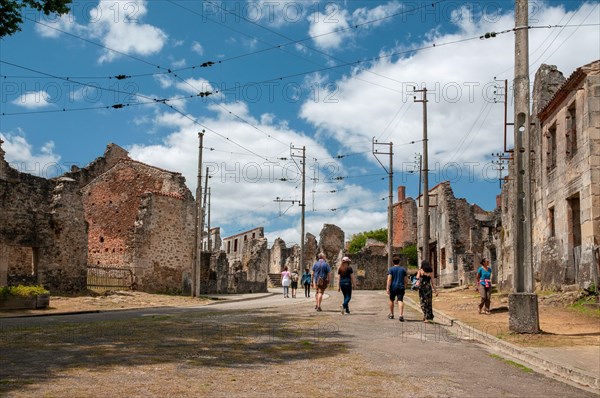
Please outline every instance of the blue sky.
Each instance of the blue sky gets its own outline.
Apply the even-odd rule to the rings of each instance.
[[[2,78],[0,129],[8,161],[21,171],[48,177],[67,170],[73,164],[83,167],[102,153],[111,141],[129,150],[134,159],[184,174],[193,193],[196,187],[198,132],[204,129],[204,162],[211,172],[211,225],[221,227],[224,236],[262,225],[271,243],[279,235],[289,244],[299,242],[301,189],[297,166],[289,154],[307,147],[306,231],[318,235],[324,223],[338,224],[347,234],[386,227],[388,186],[387,173],[372,154],[372,140],[394,144],[394,186],[405,185],[409,196],[416,197],[419,189],[414,157],[422,151],[422,104],[413,102],[413,86],[429,89],[428,118],[430,185],[450,179],[456,195],[492,211],[499,188],[493,154],[503,150],[503,98],[494,92],[503,79],[512,80],[514,36],[513,1],[348,1],[344,2],[290,1],[74,1],[71,13],[56,19],[28,10],[22,32],[0,41],[0,74]],[[600,11],[597,2],[571,1],[530,1],[530,70],[532,79],[540,63],[554,64],[567,76],[577,67],[600,58]],[[509,87],[509,122],[512,118],[512,92]],[[486,32],[497,32],[496,38],[480,39]],[[378,157],[386,166],[390,159],[385,155]],[[295,203],[273,201],[278,197]]]

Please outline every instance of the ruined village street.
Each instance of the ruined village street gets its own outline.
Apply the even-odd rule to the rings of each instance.
[[[339,311],[342,294],[330,289],[321,313],[315,312],[313,298],[285,299],[279,295],[244,301],[221,302],[204,306],[180,308],[153,308],[74,315],[0,319],[0,395],[12,397],[46,396],[51,397],[266,397],[274,396],[413,397],[582,397],[595,395],[506,362],[478,344],[464,339],[438,324],[425,325],[420,321],[421,314],[409,308],[405,311],[406,323],[387,319],[387,299],[382,291],[356,291],[351,302],[351,314],[342,316]]]

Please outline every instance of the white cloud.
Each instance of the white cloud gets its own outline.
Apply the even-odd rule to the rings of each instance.
[[[12,101],[13,104],[24,107],[28,109],[37,109],[42,108],[53,105],[53,103],[48,92],[42,90],[35,92],[28,92],[23,94],[18,98]]]
[[[203,55],[204,53],[204,49],[202,45],[198,42],[195,41],[192,43],[191,50],[194,52],[199,55]]]
[[[184,91],[191,94],[197,94],[201,92],[210,92],[215,91],[211,85],[207,80],[200,78],[196,79],[190,78],[182,82],[176,83],[176,87],[180,90]]]
[[[317,47],[326,50],[338,49],[349,40],[356,36],[356,30],[354,27],[359,26],[361,30],[374,28],[392,20],[386,17],[398,12],[403,6],[395,0],[372,8],[363,7],[355,10],[350,14],[348,10],[335,3],[327,3],[324,12],[317,11],[308,16],[309,25],[309,34],[313,39]]]
[[[148,12],[146,0],[100,0],[97,6],[90,10],[87,20],[88,24],[78,24],[72,14],[65,15],[43,25],[36,25],[36,30],[41,36],[49,38],[59,38],[61,34],[58,29],[94,40],[98,39],[105,47],[99,59],[100,63],[109,62],[119,57],[121,53],[147,56],[159,52],[164,46],[167,41],[168,37],[160,28],[140,22]]]
[[[316,127],[320,136],[332,138],[348,148],[360,145],[364,151],[369,151],[373,136],[383,142],[391,141],[395,144],[394,153],[396,170],[404,170],[413,163],[414,153],[422,150],[421,141],[414,145],[402,145],[422,138],[422,104],[413,101],[412,85],[428,88],[428,128],[430,168],[451,176],[455,169],[450,170],[454,162],[473,170],[472,162],[479,162],[474,178],[495,177],[494,171],[490,166],[490,153],[502,151],[503,143],[503,104],[493,102],[496,83],[493,78],[508,78],[511,87],[515,35],[511,32],[486,40],[477,39],[446,46],[439,44],[462,40],[493,31],[498,32],[515,26],[512,14],[503,14],[493,21],[468,17],[456,18],[457,33],[443,34],[433,30],[429,38],[414,47],[429,46],[436,42],[436,47],[393,60],[386,57],[378,60],[368,67],[355,69],[347,76],[337,81],[335,90],[331,89],[324,93],[336,100],[328,102],[305,101],[299,115]],[[583,27],[576,29],[530,29],[531,81],[541,62],[554,64],[568,76],[575,68],[600,57],[600,40],[597,27]],[[588,16],[587,23],[598,22],[598,14],[592,11],[596,5],[584,4],[580,9],[566,14],[562,8],[544,5],[536,14],[539,26],[555,24],[559,21],[567,21],[575,13],[569,25],[578,25]],[[376,162],[369,153],[366,160]],[[513,114],[509,104],[509,122]],[[508,95],[512,105],[512,90]],[[509,143],[513,137],[509,130]]]
[[[54,141],[44,142],[37,152],[27,139],[21,130],[17,133],[0,133],[0,137],[4,142],[1,146],[6,153],[5,159],[11,167],[21,172],[35,175],[46,178],[50,178],[67,171],[66,168],[59,164],[60,160],[60,156],[54,153]]]
[[[175,68],[181,68],[186,66],[186,60],[185,58],[181,58],[183,59],[173,61],[171,65]]]
[[[324,13],[318,12],[311,14],[308,18],[310,23],[309,34],[317,46],[322,49],[334,49],[339,48],[345,39],[352,36],[352,32],[349,28],[350,13],[344,9],[339,9],[339,5],[331,3],[327,5]]]
[[[207,108],[215,113],[211,117],[200,118],[198,125],[176,113],[162,113],[156,117],[154,124],[173,131],[162,143],[154,145],[135,144],[129,148],[131,156],[140,161],[170,170],[182,172],[192,192],[197,188],[198,132],[205,128],[203,159],[204,168],[209,166],[211,195],[219,200],[213,201],[211,211],[212,224],[224,227],[223,235],[230,235],[236,233],[233,228],[245,229],[274,222],[299,219],[300,209],[297,202],[288,209],[291,203],[281,203],[281,211],[286,214],[280,215],[280,205],[274,201],[276,197],[288,200],[301,200],[301,192],[298,168],[292,161],[278,159],[291,157],[289,143],[310,148],[310,157],[319,159],[319,178],[314,195],[316,213],[312,213],[313,194],[309,191],[306,195],[307,207],[307,232],[318,235],[324,222],[330,221],[356,232],[369,228],[379,228],[387,216],[373,215],[369,210],[375,209],[372,193],[359,185],[325,183],[327,171],[335,169],[338,174],[344,174],[343,168],[322,145],[300,132],[294,131],[268,113],[258,119],[250,115],[247,104],[239,102],[235,103],[212,104]],[[299,238],[299,227],[294,238],[291,228],[284,239],[297,242]],[[310,169],[306,174],[312,176],[315,165],[312,159],[306,166]],[[338,195],[329,192],[333,186],[342,193]],[[337,207],[336,213],[328,210]],[[357,213],[357,209],[363,209],[363,213]]]

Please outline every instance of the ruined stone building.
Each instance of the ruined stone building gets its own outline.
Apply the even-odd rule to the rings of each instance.
[[[222,243],[220,232],[220,227],[212,227],[208,233],[205,230],[202,237],[202,250],[210,252],[218,251],[221,249]]]
[[[182,293],[190,283],[194,229],[194,201],[181,175],[144,164],[130,159],[127,152],[115,144],[110,144],[102,157],[96,159],[84,168],[73,167],[72,171],[55,179],[45,179],[21,173],[11,168],[4,160],[4,152],[0,149],[1,158],[0,249],[0,284],[39,283],[53,291],[69,292],[85,290],[88,272],[92,269],[118,268],[131,270],[132,280],[140,291]]]
[[[415,200],[405,195],[406,188],[403,186],[398,186],[398,202],[393,204],[393,232],[392,245],[396,248],[402,248],[412,244],[416,244],[417,240],[417,206]]]
[[[567,80],[554,66],[542,65],[535,75],[532,118],[536,125],[531,130],[531,139],[534,156],[532,189],[533,203],[532,241],[534,276],[539,287],[553,289],[565,285],[576,284],[583,286],[593,281],[597,287],[599,268],[598,248],[600,244],[600,61],[594,61],[575,70]],[[514,211],[511,199],[511,183],[505,185],[502,195],[505,240],[504,259],[507,264],[501,276],[506,287],[512,287],[512,260],[513,252],[511,235]]]
[[[0,285],[31,284],[41,284],[53,291],[71,292],[84,290],[86,286],[87,252],[87,233],[83,207],[78,182],[72,178],[64,177],[47,179],[20,172],[12,168],[5,160],[5,154],[0,142]]]
[[[113,165],[90,181],[81,188],[85,218],[88,224],[88,264],[100,267],[123,267],[132,269],[138,289],[149,292],[180,293],[189,289],[191,281],[194,229],[195,201],[185,182],[185,178],[179,173],[171,172],[130,159],[126,152],[114,144],[107,148],[106,156],[117,159]]]
[[[423,257],[423,247],[429,251],[430,259],[438,285],[462,284],[471,282],[474,278],[474,271],[478,268],[479,260],[483,257],[489,258],[494,267],[499,254],[495,236],[498,232],[499,220],[497,213],[485,211],[475,204],[469,204],[464,198],[455,198],[449,182],[443,182],[430,189],[429,193],[432,198],[429,217],[430,221],[430,234],[429,241],[424,245],[422,240],[423,208],[418,208],[418,223],[417,234],[418,240],[419,262]]]
[[[222,245],[222,250],[225,252],[230,263],[231,264],[236,261],[241,261],[242,257],[243,250],[246,243],[250,240],[264,237],[264,227],[258,227],[253,229],[245,231],[235,235],[223,238]]]
[[[205,294],[210,293],[246,293],[267,292],[269,253],[263,227],[258,227],[253,229],[222,239],[221,250],[216,247],[216,239],[220,240],[220,229],[211,228],[211,244],[215,250],[203,253],[203,264],[209,264],[208,268],[204,266],[201,278],[201,292]]]

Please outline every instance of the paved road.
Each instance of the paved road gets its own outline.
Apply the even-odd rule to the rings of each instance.
[[[330,382],[323,392],[325,396],[337,395],[368,396],[378,390],[378,396],[511,397],[593,397],[597,395],[523,369],[492,355],[486,347],[453,335],[444,325],[421,323],[421,314],[409,308],[405,310],[406,323],[387,319],[387,299],[382,292],[368,291],[356,291],[350,306],[352,313],[344,316],[339,313],[341,294],[330,290],[330,296],[324,301],[322,313],[316,313],[313,300],[304,298],[286,299],[279,295],[246,301],[219,302],[213,305],[181,308],[159,308],[33,318],[0,319],[0,332],[4,333],[24,328],[66,327],[80,323],[91,323],[100,326],[125,320],[150,319],[170,316],[176,319],[194,318],[199,327],[220,325],[229,331],[239,329],[235,326],[244,324],[246,338],[266,324],[268,320],[280,320],[281,325],[297,325],[296,329],[282,328],[272,331],[278,338],[319,343],[326,349],[334,346],[344,348],[328,354],[338,360],[347,362],[358,361],[354,367],[367,381],[347,392],[339,394],[339,385],[344,382],[348,368],[327,365],[326,377]],[[11,377],[10,370],[2,362],[3,354],[0,358],[0,381]],[[240,396],[269,395],[257,388]],[[11,352],[9,359],[14,364],[19,353]],[[94,335],[86,337],[88,344],[94,344]],[[22,354],[21,358],[35,358],[30,352]],[[368,382],[383,384],[376,390]],[[256,349],[269,349],[267,345],[257,344]],[[268,355],[277,356],[278,352],[274,350]],[[295,362],[300,363],[303,359],[296,357]],[[182,328],[182,337],[187,332]],[[276,390],[272,395],[280,395]]]

